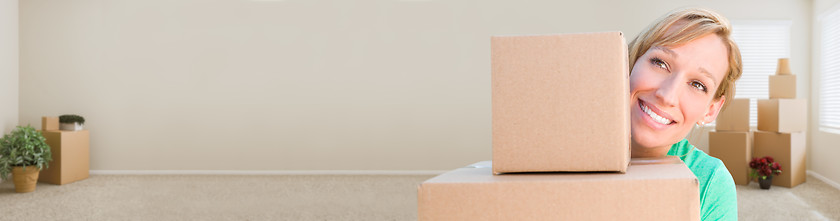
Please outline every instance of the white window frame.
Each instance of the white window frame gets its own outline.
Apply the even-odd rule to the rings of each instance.
[[[732,37],[741,50],[743,66],[743,72],[741,77],[736,83],[736,91],[735,98],[750,98],[750,126],[754,128],[757,124],[757,99],[769,99],[769,87],[768,76],[775,74],[779,58],[790,58],[791,32],[792,20],[732,20],[733,30]]]
[[[819,130],[828,133],[840,134],[840,66],[840,32],[840,7],[834,7],[820,15],[818,21],[820,31],[818,47],[820,51],[818,60],[819,68],[819,103],[818,118]]]

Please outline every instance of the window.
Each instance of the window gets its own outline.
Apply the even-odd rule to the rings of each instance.
[[[768,76],[775,74],[779,58],[789,58],[790,52],[790,33],[791,21],[732,21],[733,29],[732,38],[740,48],[743,65],[743,72],[741,78],[737,81],[735,98],[750,98],[750,126],[757,126],[757,99],[769,99]],[[798,58],[791,58],[792,61]]]
[[[820,50],[820,82],[819,123],[820,129],[837,133],[840,131],[840,9],[834,9],[823,16],[820,20],[821,31]]]

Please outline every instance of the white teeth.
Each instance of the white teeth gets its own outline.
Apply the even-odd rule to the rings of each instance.
[[[647,106],[643,105],[640,105],[645,113],[647,113],[652,119],[658,123],[666,125],[670,124],[673,121],[671,120],[658,115],[654,112],[650,110]]]

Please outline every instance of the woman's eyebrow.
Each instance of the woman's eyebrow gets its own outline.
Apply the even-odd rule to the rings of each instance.
[[[680,55],[679,54],[672,50],[666,47],[659,46],[652,48],[654,49],[662,51],[671,56],[675,58],[676,58]],[[716,82],[715,79],[711,73],[706,69],[703,67],[699,67],[698,70],[706,77],[711,80],[712,84],[716,86]]]
[[[660,50],[670,55],[675,58],[679,57],[678,56],[678,54],[674,51],[670,49],[665,47],[657,46],[658,47],[654,47],[654,49]]]
[[[704,76],[705,76],[710,79],[713,85],[717,84],[716,83],[715,79],[712,74],[703,67],[698,67],[699,71],[700,72],[704,74]]]

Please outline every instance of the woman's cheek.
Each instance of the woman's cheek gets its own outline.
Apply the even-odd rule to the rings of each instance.
[[[684,116],[685,116],[685,123],[691,125],[698,122],[703,118],[708,108],[708,102],[705,101],[707,100],[704,96],[690,95],[686,95],[680,99],[682,106],[681,108]]]
[[[630,88],[631,93],[637,90],[641,86],[640,83],[645,82],[644,79],[647,73],[645,71],[641,70],[643,68],[638,67],[638,63],[633,69],[630,76],[629,80]]]

